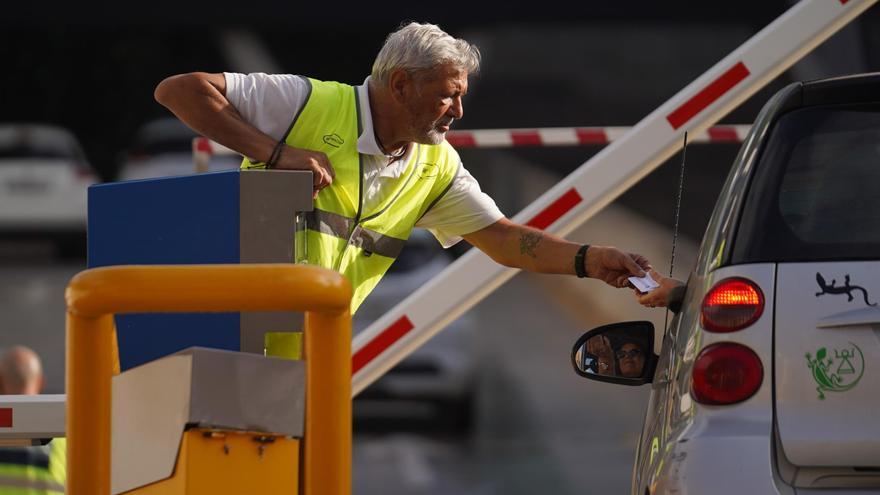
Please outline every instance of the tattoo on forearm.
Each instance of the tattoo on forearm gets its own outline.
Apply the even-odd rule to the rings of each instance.
[[[527,255],[533,258],[536,258],[535,249],[543,238],[543,235],[539,232],[528,232],[522,234],[520,240],[520,250],[521,254]]]

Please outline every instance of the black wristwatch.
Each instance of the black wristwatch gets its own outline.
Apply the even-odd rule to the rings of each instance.
[[[588,277],[585,262],[586,253],[590,246],[589,244],[583,244],[578,250],[575,256],[574,261],[574,266],[576,275],[580,278],[584,278]]]

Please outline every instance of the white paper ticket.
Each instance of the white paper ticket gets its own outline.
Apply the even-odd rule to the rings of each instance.
[[[640,292],[644,293],[648,292],[660,286],[657,282],[653,280],[649,273],[642,277],[629,277],[628,279]]]

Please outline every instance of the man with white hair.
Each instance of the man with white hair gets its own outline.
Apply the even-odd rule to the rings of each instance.
[[[414,226],[427,229],[447,248],[464,238],[500,264],[536,272],[566,274],[600,279],[615,287],[625,287],[629,276],[643,276],[648,260],[611,247],[579,245],[507,219],[463,166],[457,152],[444,139],[454,121],[463,117],[462,100],[468,89],[468,76],[478,71],[481,57],[477,48],[464,40],[454,38],[432,24],[407,23],[389,35],[376,58],[371,74],[360,87],[291,75],[190,73],[171,77],[158,84],[154,97],[194,130],[240,153],[246,157],[241,167],[313,171],[315,208],[306,221],[307,262],[336,270],[348,277],[353,287],[352,313],[356,310],[400,252]]]
[[[0,447],[0,493],[17,493],[34,495],[63,494],[65,490],[66,474],[66,439],[57,437],[46,445],[26,447]],[[39,356],[32,350],[23,346],[12,346],[0,358],[0,395],[37,395],[42,391],[45,381]]]

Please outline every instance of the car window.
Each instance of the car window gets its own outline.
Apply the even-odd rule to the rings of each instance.
[[[0,159],[23,158],[37,158],[68,159],[77,160],[81,158],[81,153],[71,136],[59,130],[48,128],[23,126],[0,129]]]
[[[778,120],[757,167],[745,204],[739,230],[734,241],[732,262],[737,263],[776,261],[838,260],[845,259],[876,259],[880,250],[880,104],[855,106],[827,106],[799,109],[786,114]]]
[[[21,158],[73,158],[74,154],[69,148],[46,146],[36,146],[25,143],[8,146],[0,146],[0,159]]]
[[[194,133],[190,136],[185,136],[177,138],[171,138],[143,143],[134,150],[137,152],[147,155],[157,155],[169,153],[192,153],[192,139],[197,136]]]
[[[134,139],[131,149],[131,154],[151,156],[172,153],[191,153],[192,147],[192,140],[199,135],[175,118],[164,118],[147,123],[139,130]]]

